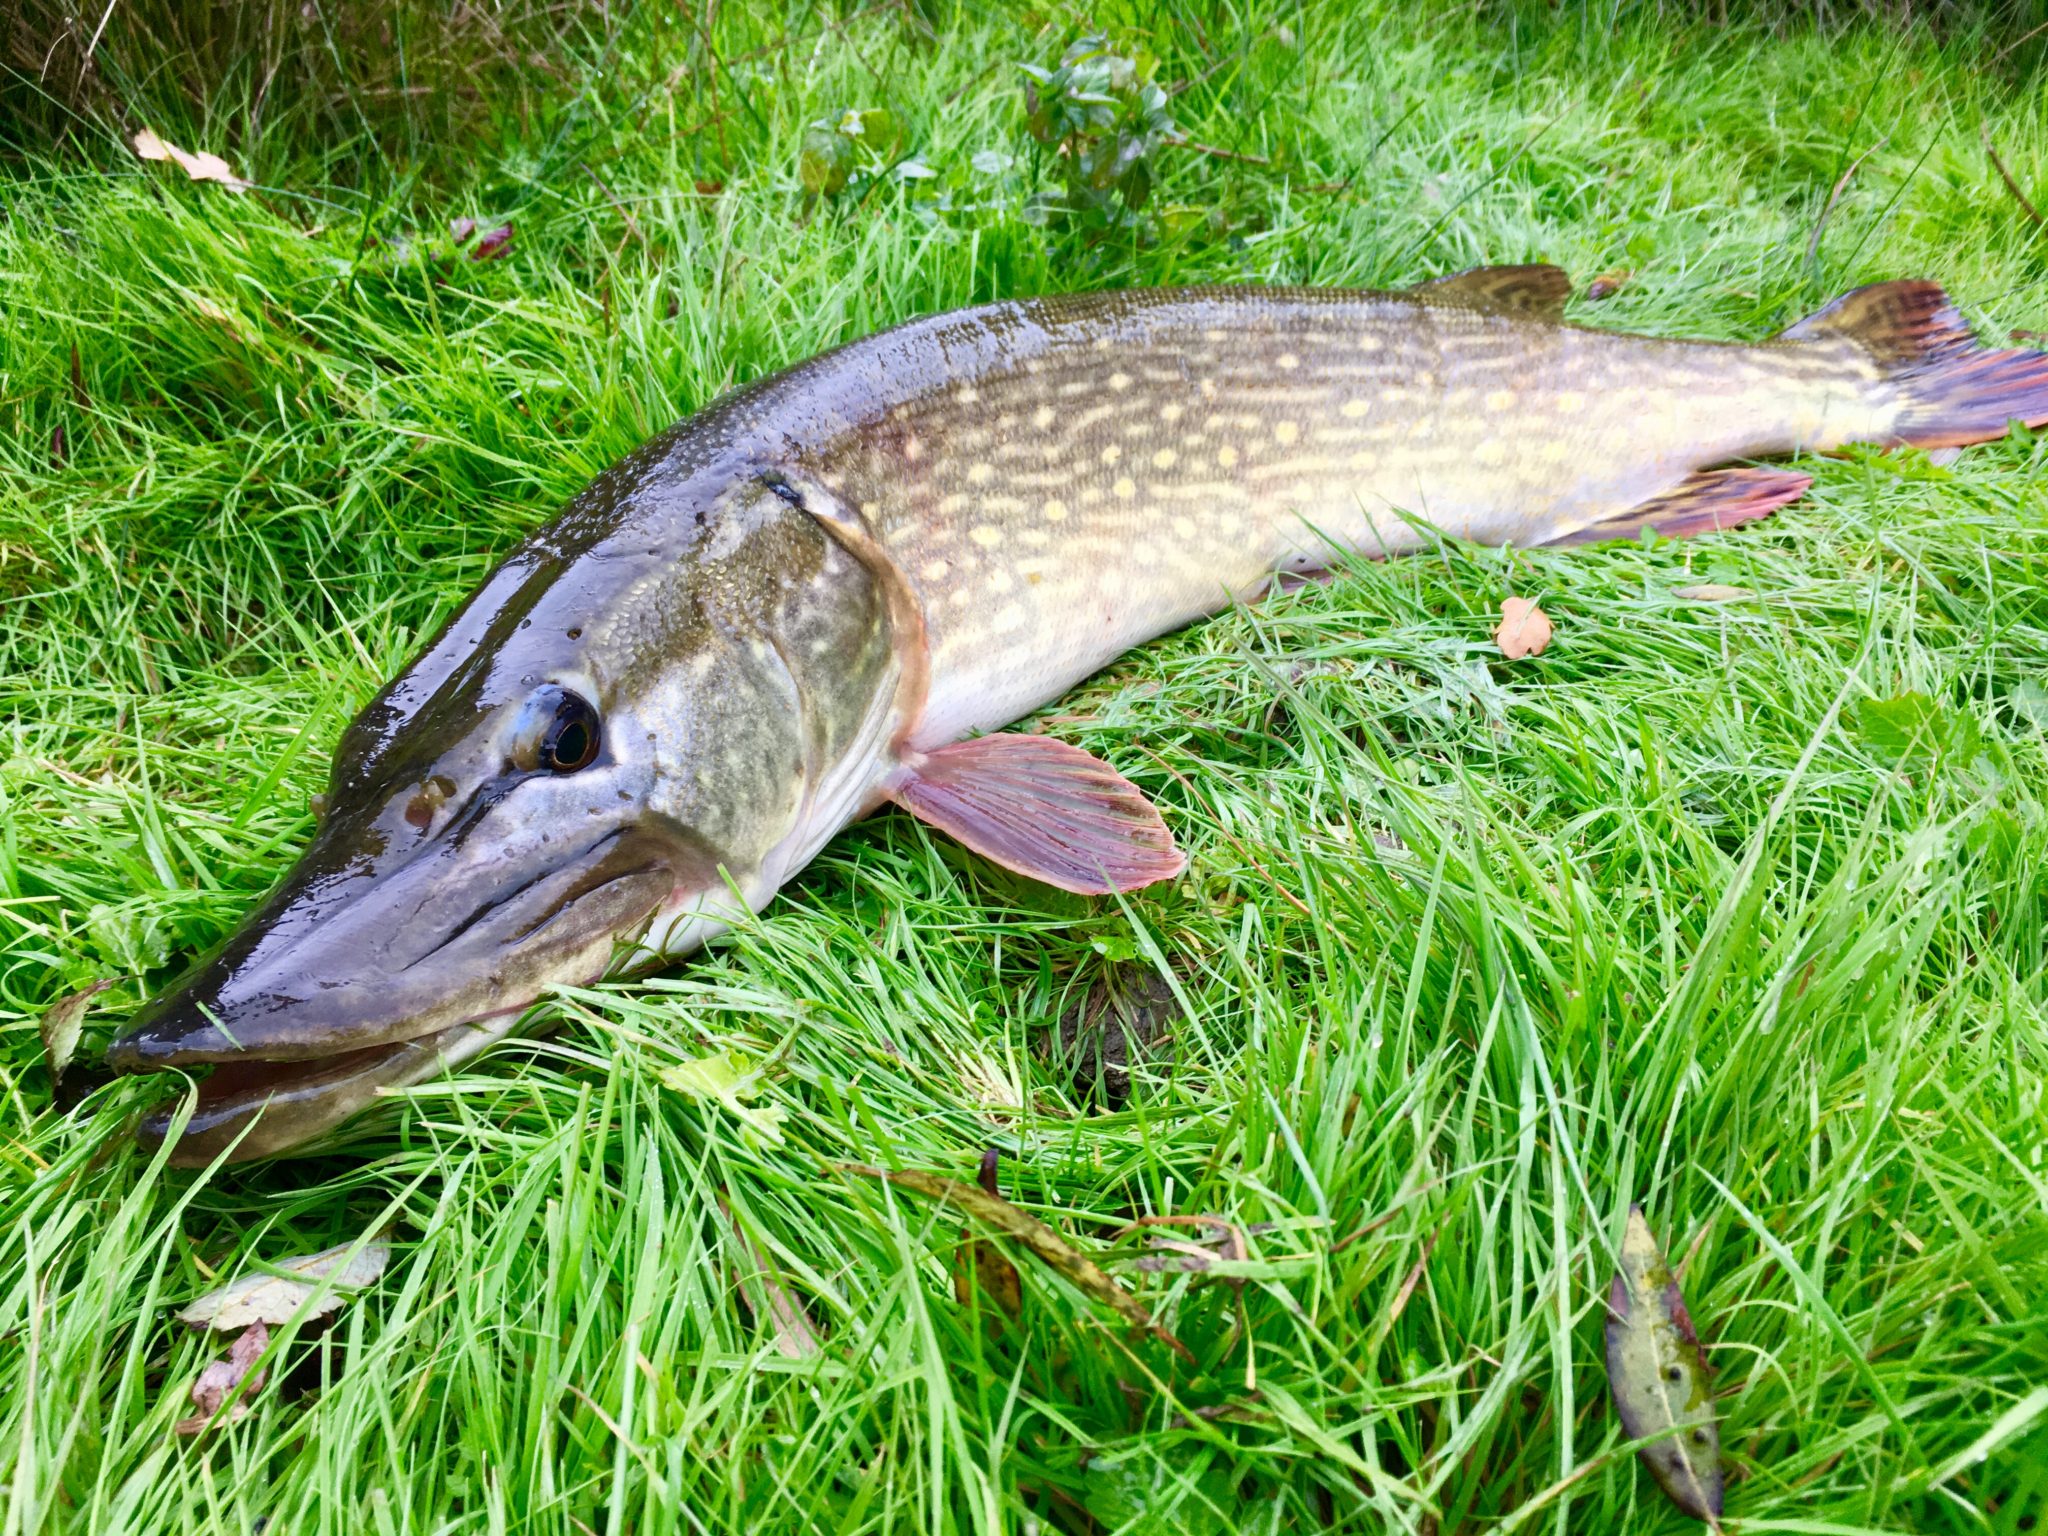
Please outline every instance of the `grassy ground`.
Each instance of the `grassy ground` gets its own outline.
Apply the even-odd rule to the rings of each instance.
[[[150,1089],[121,1082],[54,1110],[36,1029],[47,1004],[96,980],[88,1042],[235,920],[299,845],[339,727],[507,546],[614,456],[729,385],[895,319],[995,295],[1201,278],[1395,284],[1491,258],[1634,274],[1581,319],[1675,333],[1760,336],[1859,281],[1940,276],[1990,336],[2048,327],[2048,243],[1984,152],[2048,200],[2043,44],[2005,16],[1692,27],[1658,11],[1426,13],[1424,6],[1096,13],[1118,41],[1157,52],[1188,147],[1157,148],[1153,236],[1025,219],[1054,170],[1024,133],[1018,62],[1051,63],[1081,21],[939,8],[614,13],[557,39],[516,94],[436,116],[472,136],[428,144],[366,92],[294,113],[239,79],[209,106],[138,75],[164,137],[230,155],[257,191],[191,184],[88,126],[0,175],[0,1528],[312,1532],[497,1530],[1644,1531],[1687,1528],[1637,1466],[1604,1398],[1599,1302],[1630,1200],[1669,1242],[1719,1374],[1733,1526],[1746,1531],[2028,1531],[2048,1506],[2048,735],[2048,449],[2014,440],[1940,469],[1913,455],[1824,462],[1803,504],[1739,537],[1549,556],[1460,550],[1379,566],[1156,643],[1055,707],[1058,731],[1111,757],[1160,798],[1195,859],[1187,880],[1122,904],[1015,885],[891,814],[849,832],[750,930],[670,975],[572,998],[559,1031],[408,1096],[316,1158],[195,1177],[156,1168],[125,1136]],[[199,1445],[171,1435],[209,1345],[168,1315],[224,1273],[391,1222],[397,1257],[375,1291],[276,1347],[295,1380]],[[850,1159],[966,1175],[993,1145],[1006,1191],[1121,1273],[1189,1347],[1192,1363],[1140,1339],[1028,1258],[1022,1324],[990,1329],[950,1289],[960,1217],[833,1166]],[[1184,1012],[1117,1108],[1047,1037],[1111,969],[1170,974]],[[922,167],[808,206],[796,182],[804,125],[848,108],[888,107]],[[1240,1280],[1138,1270],[1134,1215],[1219,1215],[1252,1234]],[[658,1070],[725,1049],[762,1064],[754,1119],[661,1085]],[[1503,664],[1487,637],[1508,593],[1538,597],[1559,628],[1541,660]],[[454,218],[516,229],[500,261],[448,259]],[[819,1349],[772,1325],[776,1292],[806,1309]],[[1706,580],[1755,594],[1712,607],[1673,594]]]

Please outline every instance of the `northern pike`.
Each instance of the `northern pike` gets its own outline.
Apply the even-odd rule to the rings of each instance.
[[[213,1067],[181,1128],[184,1100],[145,1118],[142,1134],[186,1164],[275,1154],[330,1129],[388,1090],[446,1070],[501,1040],[549,989],[687,953],[772,895],[848,822],[890,801],[999,864],[1073,892],[1129,890],[1176,875],[1185,861],[1157,810],[1109,764],[1045,735],[999,732],[1136,645],[1265,590],[1279,575],[1414,549],[1434,535],[1530,546],[1728,529],[1795,500],[1809,476],[1747,461],[1851,445],[1961,446],[2048,421],[2048,353],[1982,349],[1937,285],[1907,280],[1858,288],[1767,342],[1744,344],[1612,334],[1565,322],[1565,274],[1536,266],[1483,268],[1400,293],[1222,287],[1075,295],[998,303],[900,324],[730,393],[611,467],[512,553],[340,740],[322,824],[296,867],[220,949],[140,1012],[108,1052],[120,1070]]]

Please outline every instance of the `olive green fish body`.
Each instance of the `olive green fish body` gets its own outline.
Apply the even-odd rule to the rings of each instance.
[[[1201,289],[1029,299],[920,320],[837,349],[721,399],[608,470],[518,548],[343,737],[321,829],[297,866],[222,948],[138,1015],[108,1056],[128,1071],[218,1063],[190,1110],[161,1110],[143,1129],[185,1163],[282,1151],[320,1134],[375,1098],[488,1048],[550,987],[596,979],[631,945],[639,959],[680,954],[761,905],[849,819],[891,800],[996,862],[1073,891],[1129,890],[1176,873],[1185,862],[1157,811],[1106,763],[1042,735],[990,734],[1149,638],[1349,554],[1397,554],[1441,535],[1525,545],[1718,529],[1770,512],[1808,484],[1793,471],[1712,466],[1859,441],[1952,447],[2048,420],[2048,356],[1980,349],[1934,285],[1899,282],[1856,291],[1768,343],[1745,345],[1620,336],[1564,324],[1555,268],[1486,269],[1401,295],[1285,289]]]

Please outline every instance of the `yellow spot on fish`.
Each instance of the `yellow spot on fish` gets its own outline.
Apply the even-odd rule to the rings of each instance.
[[[1112,443],[1102,450],[1100,461],[1106,465],[1113,465],[1121,458],[1122,450],[1119,445]]]
[[[956,401],[961,404],[975,404],[979,399],[979,391],[971,384],[964,384],[955,389],[954,396]]]
[[[1204,401],[1212,401],[1217,398],[1219,392],[1217,386],[1213,380],[1205,377],[1200,381],[1199,391]]]
[[[1298,368],[1300,364],[1299,355],[1290,352],[1280,354],[1275,360],[1277,366],[1281,369],[1290,371]]]
[[[1050,522],[1057,522],[1065,519],[1068,514],[1068,509],[1065,503],[1057,498],[1046,500],[1042,509],[1042,513],[1045,519]]]
[[[916,462],[922,457],[923,447],[921,440],[914,436],[906,436],[903,442],[902,451],[904,458],[911,462]]]
[[[949,561],[938,559],[927,562],[921,567],[920,574],[924,579],[934,582],[943,580],[951,569]]]
[[[1298,440],[1300,433],[1299,425],[1292,421],[1283,421],[1276,424],[1273,430],[1273,434],[1276,440],[1283,445],[1292,445]]]
[[[1032,423],[1035,428],[1042,430],[1051,426],[1057,414],[1050,405],[1041,405],[1033,412]]]
[[[1370,403],[1362,398],[1355,398],[1346,402],[1342,408],[1341,413],[1345,417],[1355,419],[1366,415],[1370,409]]]
[[[954,607],[964,607],[974,600],[976,594],[973,587],[965,585],[960,585],[950,594],[949,601]]]
[[[1516,403],[1517,397],[1513,391],[1504,389],[1488,392],[1483,403],[1489,411],[1502,412],[1512,409]]]
[[[991,620],[991,629],[998,634],[1014,630],[1022,626],[1026,620],[1026,611],[1020,603],[1010,603],[997,612]]]
[[[1481,443],[1474,451],[1473,456],[1476,462],[1489,466],[1497,466],[1505,462],[1506,452],[1504,445],[1498,440],[1490,439]]]
[[[1009,592],[1013,585],[1013,580],[1009,570],[998,568],[992,574],[988,583],[989,590],[998,594]]]
[[[967,477],[969,483],[977,485],[984,484],[993,477],[993,468],[985,462],[977,462],[968,468]]]
[[[1135,482],[1127,476],[1117,478],[1112,487],[1113,493],[1121,499],[1129,499],[1135,496],[1136,492]]]
[[[879,502],[869,500],[859,503],[859,510],[863,517],[873,518],[879,510]]]
[[[979,546],[990,549],[1000,546],[1004,537],[1003,531],[995,526],[985,524],[974,527],[970,533],[970,538]]]
[[[1398,386],[1391,386],[1381,390],[1380,395],[1381,401],[1388,404],[1400,404],[1408,398],[1408,391]]]
[[[1155,467],[1163,470],[1171,468],[1176,460],[1176,455],[1174,450],[1170,448],[1161,448],[1154,453],[1152,461]]]
[[[1133,381],[1130,375],[1119,370],[1111,374],[1106,382],[1111,389],[1120,391],[1128,388]]]
[[[1217,454],[1217,461],[1220,466],[1227,469],[1236,465],[1239,460],[1239,454],[1236,448],[1226,444],[1219,448]]]
[[[1564,439],[1553,439],[1543,444],[1539,454],[1544,462],[1555,464],[1564,462],[1569,455],[1569,445]]]
[[[1170,526],[1175,535],[1184,540],[1193,539],[1196,533],[1196,527],[1192,520],[1184,516],[1178,516],[1173,519]]]
[[[1171,402],[1161,407],[1161,419],[1169,424],[1178,421],[1183,413],[1184,407],[1176,402]]]
[[[1044,547],[1049,541],[1050,537],[1043,529],[1035,528],[1027,528],[1019,533],[1018,538],[1026,545],[1032,547]]]
[[[1382,350],[1383,343],[1376,337],[1370,334],[1361,334],[1357,340],[1357,347],[1359,351],[1366,353],[1374,353]]]

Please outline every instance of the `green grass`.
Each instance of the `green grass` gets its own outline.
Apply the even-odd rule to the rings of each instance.
[[[1600,1303],[1629,1201],[1668,1241],[1719,1375],[1732,1529],[2022,1533],[2048,1514],[2048,447],[2010,440],[1940,469],[1913,455],[1820,462],[1812,495],[1765,526],[1698,543],[1537,555],[1447,548],[1239,612],[1146,648],[1048,713],[1155,793],[1195,860],[1187,879],[1124,903],[1063,898],[1003,877],[892,813],[850,830],[752,926],[687,966],[567,999],[562,1026],[356,1125],[319,1157],[194,1176],[158,1168],[127,1137],[150,1087],[122,1081],[54,1110],[35,1026],[48,1003],[97,979],[91,1042],[237,918],[297,849],[340,726],[508,546],[615,456],[730,385],[896,319],[998,295],[1200,279],[1398,284],[1491,258],[1634,274],[1591,322],[1713,337],[1765,335],[1858,281],[1939,276],[1991,338],[2048,326],[2048,245],[1983,152],[2048,201],[2048,94],[2024,13],[1693,26],[1676,10],[1150,9],[1111,4],[1096,19],[1158,54],[1188,137],[1263,162],[1164,148],[1157,200],[1226,217],[1152,245],[1036,226],[1018,210],[1051,176],[1022,133],[1018,61],[1049,62],[1082,24],[1067,13],[633,11],[570,35],[517,99],[439,115],[473,137],[428,145],[374,121],[151,100],[166,138],[227,153],[260,188],[242,199],[143,164],[89,123],[0,172],[0,1530],[445,1531],[1681,1531],[1606,1405]],[[211,1345],[169,1319],[217,1276],[390,1222],[398,1252],[376,1289],[274,1347],[296,1384],[198,1445],[171,1435]],[[1127,1278],[1194,1356],[1142,1341],[1027,1257],[1022,1324],[991,1330],[951,1294],[959,1217],[833,1166],[848,1159],[969,1176],[984,1147],[1004,1148],[1003,1188]],[[1170,972],[1188,1011],[1114,1111],[1045,1041],[1107,966]],[[807,208],[795,185],[803,125],[847,107],[889,106],[936,178]],[[1247,1283],[1138,1271],[1137,1214],[1219,1215],[1253,1234]],[[657,1074],[721,1048],[760,1060],[779,1145]],[[1488,637],[1508,593],[1538,597],[1559,627],[1542,659],[1503,664]],[[504,261],[437,263],[430,246],[458,215],[517,226]],[[760,1312],[764,1269],[808,1310],[823,1350],[791,1359]],[[1756,594],[1721,606],[1673,595],[1702,580]]]

